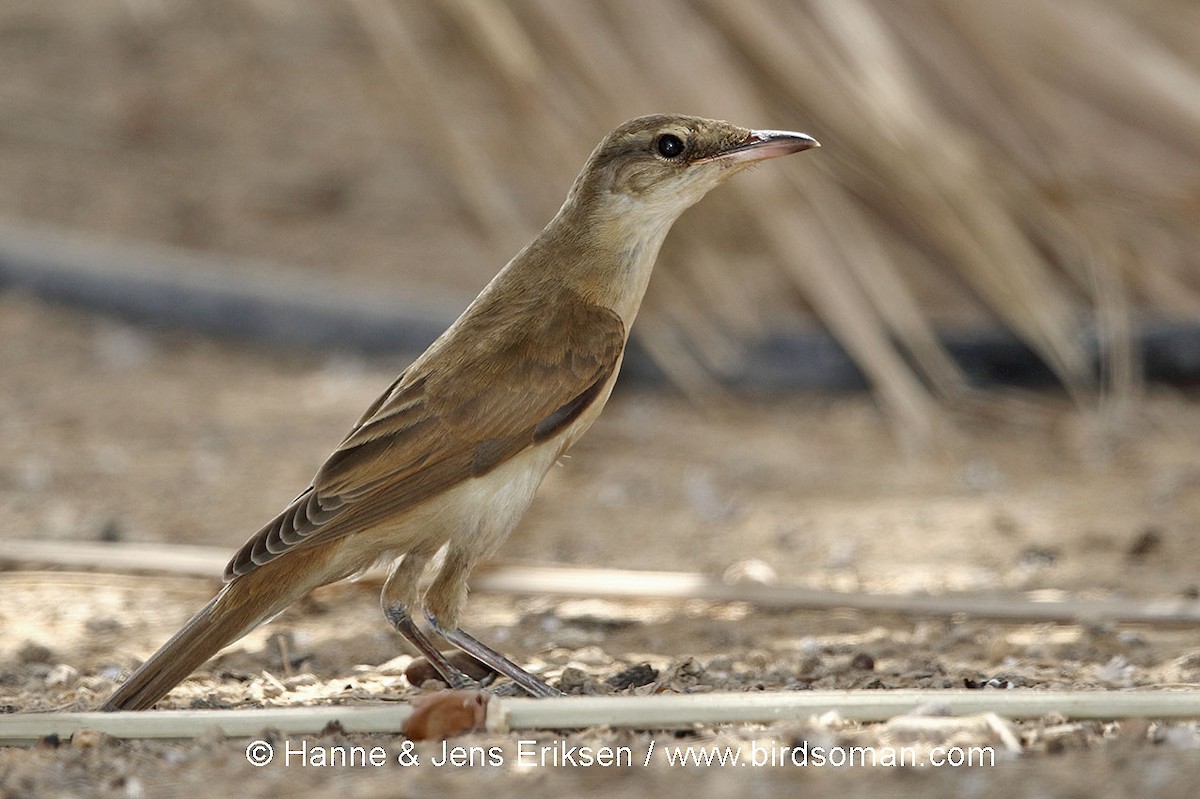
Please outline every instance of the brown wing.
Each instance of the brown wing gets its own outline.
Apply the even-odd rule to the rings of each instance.
[[[625,341],[624,325],[615,313],[569,294],[534,313],[489,314],[486,309],[463,318],[449,338],[436,344],[389,388],[319,470],[312,485],[242,547],[226,568],[226,580],[244,574],[293,548],[325,542],[373,526],[432,497],[466,479],[482,475],[524,449],[566,427],[594,402],[618,365]]]

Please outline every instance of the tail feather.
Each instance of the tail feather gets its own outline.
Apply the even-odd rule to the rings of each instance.
[[[376,552],[366,551],[361,562],[352,558],[342,562],[337,557],[341,541],[329,545],[293,550],[286,555],[234,578],[216,596],[134,672],[108,699],[100,709],[107,711],[148,709],[197,668],[224,647],[276,615],[317,586],[338,580],[374,559]]]
[[[106,711],[149,709],[174,687],[225,646],[241,637],[291,603],[292,595],[281,596],[280,592],[256,590],[243,579],[228,585],[149,658],[110,696],[100,709]]]

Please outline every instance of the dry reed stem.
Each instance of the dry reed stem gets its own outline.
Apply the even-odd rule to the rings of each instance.
[[[1083,600],[1064,598],[954,595],[946,596],[916,596],[841,592],[786,584],[728,583],[701,573],[563,567],[492,563],[478,567],[471,580],[472,592],[558,596],[679,599],[699,599],[724,602],[751,602],[765,607],[823,609],[845,608],[873,612],[942,616],[965,614],[980,618],[1020,621],[1095,622],[1103,621],[1171,625],[1200,622],[1200,601],[1172,599],[1130,600]],[[39,541],[6,542],[5,561],[17,564],[50,564],[72,569],[92,569],[111,573],[136,572],[217,578],[229,554],[217,548],[140,544],[75,544],[69,549]],[[40,581],[57,580],[66,585],[88,580],[86,573],[0,573],[0,583],[14,588]],[[383,576],[379,568],[363,576],[360,583],[377,583]]]
[[[1187,719],[1200,717],[1200,692],[1192,690],[1071,691],[1051,690],[874,690],[869,689],[627,696],[573,696],[538,699],[487,697],[486,730],[493,735],[519,730],[557,730],[602,727],[648,730],[692,729],[697,725],[730,724],[766,724],[783,721],[808,721],[819,724],[822,718],[866,722],[895,721],[912,725],[922,718],[928,726],[941,717],[985,717],[991,714],[1003,719],[1038,719],[1053,715],[1069,719]],[[407,703],[390,702],[370,705],[114,712],[22,713],[0,716],[0,746],[29,745],[52,734],[65,739],[82,730],[92,730],[122,739],[194,738],[217,731],[234,738],[260,737],[265,729],[275,730],[283,735],[317,735],[334,725],[345,734],[398,733],[412,711]]]

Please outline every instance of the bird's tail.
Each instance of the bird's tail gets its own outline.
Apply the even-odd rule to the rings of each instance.
[[[225,645],[240,635],[242,625],[223,624],[218,621],[217,610],[221,595],[217,595],[155,653],[148,659],[112,694],[101,708],[106,711],[147,709],[152,706],[182,680]]]
[[[149,709],[180,682],[221,649],[286,608],[296,597],[295,592],[284,590],[263,580],[265,568],[242,576],[225,586],[216,596],[134,672],[107,700],[100,709],[106,711]]]

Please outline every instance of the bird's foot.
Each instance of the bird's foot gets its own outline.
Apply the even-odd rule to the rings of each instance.
[[[426,611],[426,618],[432,629],[450,643],[472,658],[493,671],[509,678],[526,693],[536,698],[563,696],[564,694],[533,675],[497,651],[488,646],[460,628],[445,629],[431,612]]]

